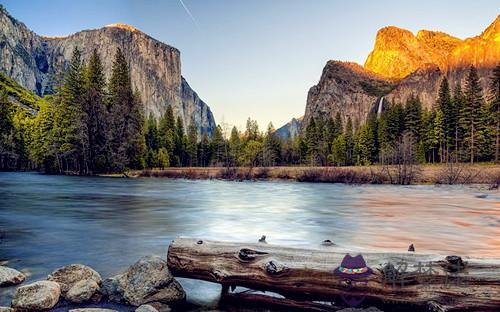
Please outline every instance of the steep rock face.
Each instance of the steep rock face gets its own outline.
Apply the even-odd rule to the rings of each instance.
[[[209,108],[190,87],[181,75],[181,63],[179,50],[154,39],[129,25],[113,24],[99,29],[82,31],[66,37],[42,37],[29,30],[26,26],[13,18],[2,8],[0,8],[0,70],[15,80],[21,85],[39,94],[49,93],[62,70],[68,66],[68,62],[75,48],[80,50],[84,59],[88,59],[94,49],[98,51],[102,59],[106,76],[110,76],[114,56],[118,48],[122,49],[129,63],[133,88],[140,93],[146,116],[152,115],[157,119],[164,113],[168,105],[172,106],[175,115],[183,118],[185,128],[194,122],[201,133],[206,132],[211,134],[215,126],[214,118]]]
[[[299,135],[300,135],[301,128],[304,116],[297,118],[292,118],[292,120],[286,124],[276,130],[277,135],[281,138],[284,139],[292,138],[292,139]]]
[[[306,109],[302,129],[307,125],[311,117],[334,117],[339,111],[344,122],[350,116],[355,125],[364,122],[369,112],[373,110],[381,95],[387,94],[392,89],[393,85],[389,82],[366,70],[358,64],[338,61],[329,61],[323,70],[321,78],[318,84],[310,88],[307,99]]]
[[[364,68],[355,64],[329,61],[325,67],[319,83],[310,89],[302,129],[306,127],[311,116],[331,116],[340,111],[343,121],[349,115],[355,122],[364,122],[369,112],[377,112],[378,103],[382,103],[381,108],[386,109],[391,102],[405,103],[411,95],[418,95],[424,108],[431,109],[435,105],[441,80],[446,76],[452,89],[459,83],[464,87],[470,65],[476,66],[485,95],[494,66],[500,62],[500,16],[479,36],[461,40],[441,32],[422,30],[415,36],[410,31],[391,26],[382,29],[378,32],[374,49],[367,58]]]
[[[419,31],[416,36],[410,31],[392,26],[388,26],[378,31],[373,51],[369,55],[365,63],[364,67],[369,70],[389,79],[401,79],[418,69],[427,64],[435,64],[444,69],[447,64],[447,56],[455,47],[461,43],[461,40],[441,32],[436,32],[424,30]]]
[[[492,68],[500,62],[500,14],[495,20],[481,35],[466,39],[453,50],[449,55],[448,70],[458,69],[462,67],[467,67],[472,64],[479,68]]]

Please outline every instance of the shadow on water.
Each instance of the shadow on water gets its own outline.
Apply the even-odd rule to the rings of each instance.
[[[410,243],[414,243],[418,252],[469,254],[500,257],[500,199],[498,192],[458,186],[410,186],[368,185],[362,186],[285,182],[244,182],[101,178],[89,177],[50,176],[33,173],[0,173],[0,259],[9,261],[8,265],[29,274],[28,282],[43,278],[56,268],[71,263],[84,263],[96,269],[105,277],[120,272],[143,255],[156,254],[165,257],[169,242],[177,236],[190,236],[221,240],[254,241],[264,234],[270,243],[311,247],[328,238],[342,246],[399,251],[405,251]],[[187,289],[190,302],[201,304],[211,304],[217,300],[220,288],[212,284],[182,279],[181,283]],[[12,288],[0,290],[0,305],[9,304]]]

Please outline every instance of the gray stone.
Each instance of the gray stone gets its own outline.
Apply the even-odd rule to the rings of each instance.
[[[15,312],[15,310],[9,307],[0,307],[0,312]]]
[[[12,307],[17,310],[30,311],[38,311],[53,308],[57,303],[61,293],[60,287],[58,283],[51,281],[39,281],[28,285],[17,288],[12,301]]]
[[[8,267],[2,266],[0,266],[0,286],[16,285],[17,284],[22,283],[25,279],[25,275],[22,273],[14,269]]]
[[[379,308],[374,307],[370,307],[368,308],[347,308],[336,311],[339,312],[382,312],[384,311],[377,309]]]
[[[149,310],[153,312],[155,312],[153,311],[162,312],[170,312],[171,310],[170,306],[164,303],[156,302],[151,302],[144,306],[149,306],[156,310],[152,311],[154,310]]]
[[[136,312],[160,312],[157,309],[152,306],[148,304],[144,305],[142,305],[138,307],[135,311]]]
[[[51,273],[48,277],[47,280],[56,282],[60,284],[63,296],[77,283],[81,281],[89,280],[93,281],[99,285],[102,281],[100,274],[91,268],[87,266],[80,264],[72,264],[60,268]]]
[[[107,279],[103,281],[101,292],[111,300],[137,306],[152,302],[170,303],[185,300],[185,293],[181,286],[174,278],[168,269],[166,261],[157,256],[147,256],[142,258],[130,267],[123,273]]]
[[[96,308],[78,308],[76,309],[70,309],[69,312],[119,312],[117,311],[112,309]]]
[[[98,284],[93,280],[81,280],[73,285],[68,291],[65,295],[65,299],[70,302],[75,303],[81,303],[85,302],[90,301],[94,298],[96,293],[97,294],[100,288]]]

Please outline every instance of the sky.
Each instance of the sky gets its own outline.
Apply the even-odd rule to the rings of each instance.
[[[245,1],[241,0],[166,0],[162,1],[102,0],[69,1],[53,0],[0,0],[12,15],[40,35],[53,36],[68,35],[84,29],[92,29],[119,22],[129,24],[157,39],[181,50],[182,73],[191,86],[210,107],[218,123],[244,128],[247,118],[256,119],[263,131],[271,121],[277,129],[294,117],[299,117],[304,114],[308,89],[318,82],[323,68],[328,60],[354,61],[362,65],[373,46],[377,30],[390,24],[416,32],[421,29],[440,30],[460,38],[478,35],[491,23],[500,12],[499,0],[451,1],[408,1],[262,0]]]

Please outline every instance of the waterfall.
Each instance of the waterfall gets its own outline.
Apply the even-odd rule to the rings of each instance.
[[[381,97],[378,104],[377,113],[377,118],[380,118],[381,112],[382,114],[383,100],[385,98]]]

